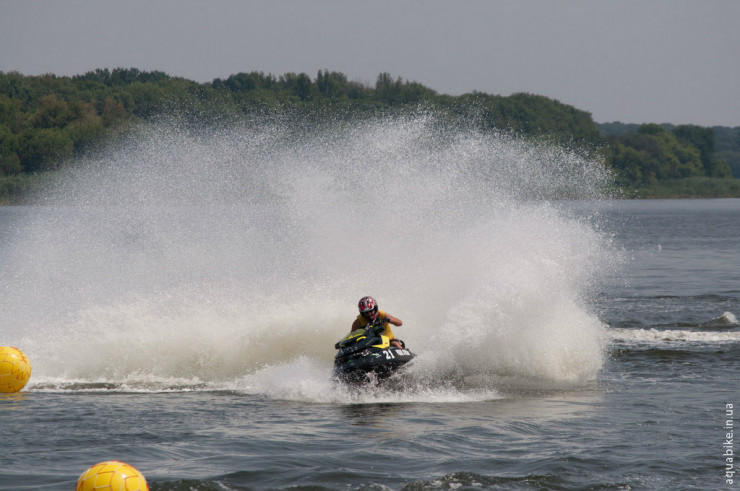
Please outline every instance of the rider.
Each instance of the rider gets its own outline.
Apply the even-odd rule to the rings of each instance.
[[[400,340],[396,339],[389,324],[396,326],[401,326],[403,321],[378,309],[378,305],[375,299],[369,296],[365,296],[359,300],[358,307],[360,313],[354,321],[351,328],[352,331],[366,327],[369,324],[379,322],[385,324],[385,328],[384,335],[389,337],[391,346],[398,348],[403,348],[403,344]]]

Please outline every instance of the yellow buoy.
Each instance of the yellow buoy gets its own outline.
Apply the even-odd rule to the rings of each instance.
[[[0,393],[18,392],[22,389],[30,378],[31,370],[31,365],[24,353],[17,348],[9,346],[2,346],[0,349]]]
[[[94,465],[85,471],[79,478],[76,485],[75,491],[148,491],[149,489],[144,477],[137,469],[130,465],[123,462],[115,461],[105,461]]]

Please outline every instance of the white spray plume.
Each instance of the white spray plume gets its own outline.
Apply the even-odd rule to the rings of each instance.
[[[26,208],[4,256],[1,319],[11,343],[25,344],[36,360],[34,376],[75,380],[124,380],[136,375],[222,383],[309,358],[329,370],[334,342],[349,329],[359,297],[369,294],[379,299],[381,307],[405,321],[396,331],[420,355],[413,370],[421,377],[484,375],[575,382],[593,379],[603,363],[604,327],[588,305],[600,279],[616,265],[610,241],[589,219],[568,213],[554,201],[560,197],[598,199],[611,178],[600,163],[580,153],[499,134],[446,128],[435,115],[419,115],[332,125],[313,131],[296,131],[289,120],[238,124],[216,130],[192,131],[178,121],[144,125],[104,151],[69,169],[39,201],[47,205]]]

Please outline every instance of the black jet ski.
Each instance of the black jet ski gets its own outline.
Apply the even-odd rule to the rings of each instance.
[[[383,333],[385,329],[384,323],[376,323],[362,329],[356,329],[335,344],[336,353],[334,364],[334,377],[343,382],[351,384],[360,384],[382,382],[414,358],[414,354],[406,348],[402,341],[403,348],[397,348],[390,345],[390,339]]]

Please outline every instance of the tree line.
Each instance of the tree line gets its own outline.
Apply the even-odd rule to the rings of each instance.
[[[621,183],[627,185],[649,184],[659,180],[695,176],[732,177],[732,171],[740,173],[740,128],[717,129],[686,125],[673,127],[651,124],[634,126],[617,123],[597,125],[589,113],[543,96],[523,93],[501,96],[477,92],[456,96],[440,94],[418,83],[380,72],[373,87],[350,80],[342,73],[320,69],[314,78],[304,73],[287,73],[277,76],[261,72],[239,73],[207,83],[199,83],[157,71],[117,68],[96,70],[72,77],[62,77],[51,74],[36,76],[0,72],[0,176],[28,175],[55,169],[135,122],[173,111],[185,112],[195,119],[213,121],[288,110],[299,111],[318,117],[358,117],[401,112],[421,106],[428,107],[449,120],[473,125],[482,130],[514,132],[525,137],[549,139],[562,144],[600,149],[606,164],[615,170]]]
[[[694,125],[648,124],[641,125],[616,123],[606,123],[599,126],[607,141],[607,161],[617,172],[622,183],[628,185],[653,184],[662,180],[700,176],[727,178],[740,175],[740,127],[733,128],[721,127],[702,127]]]

